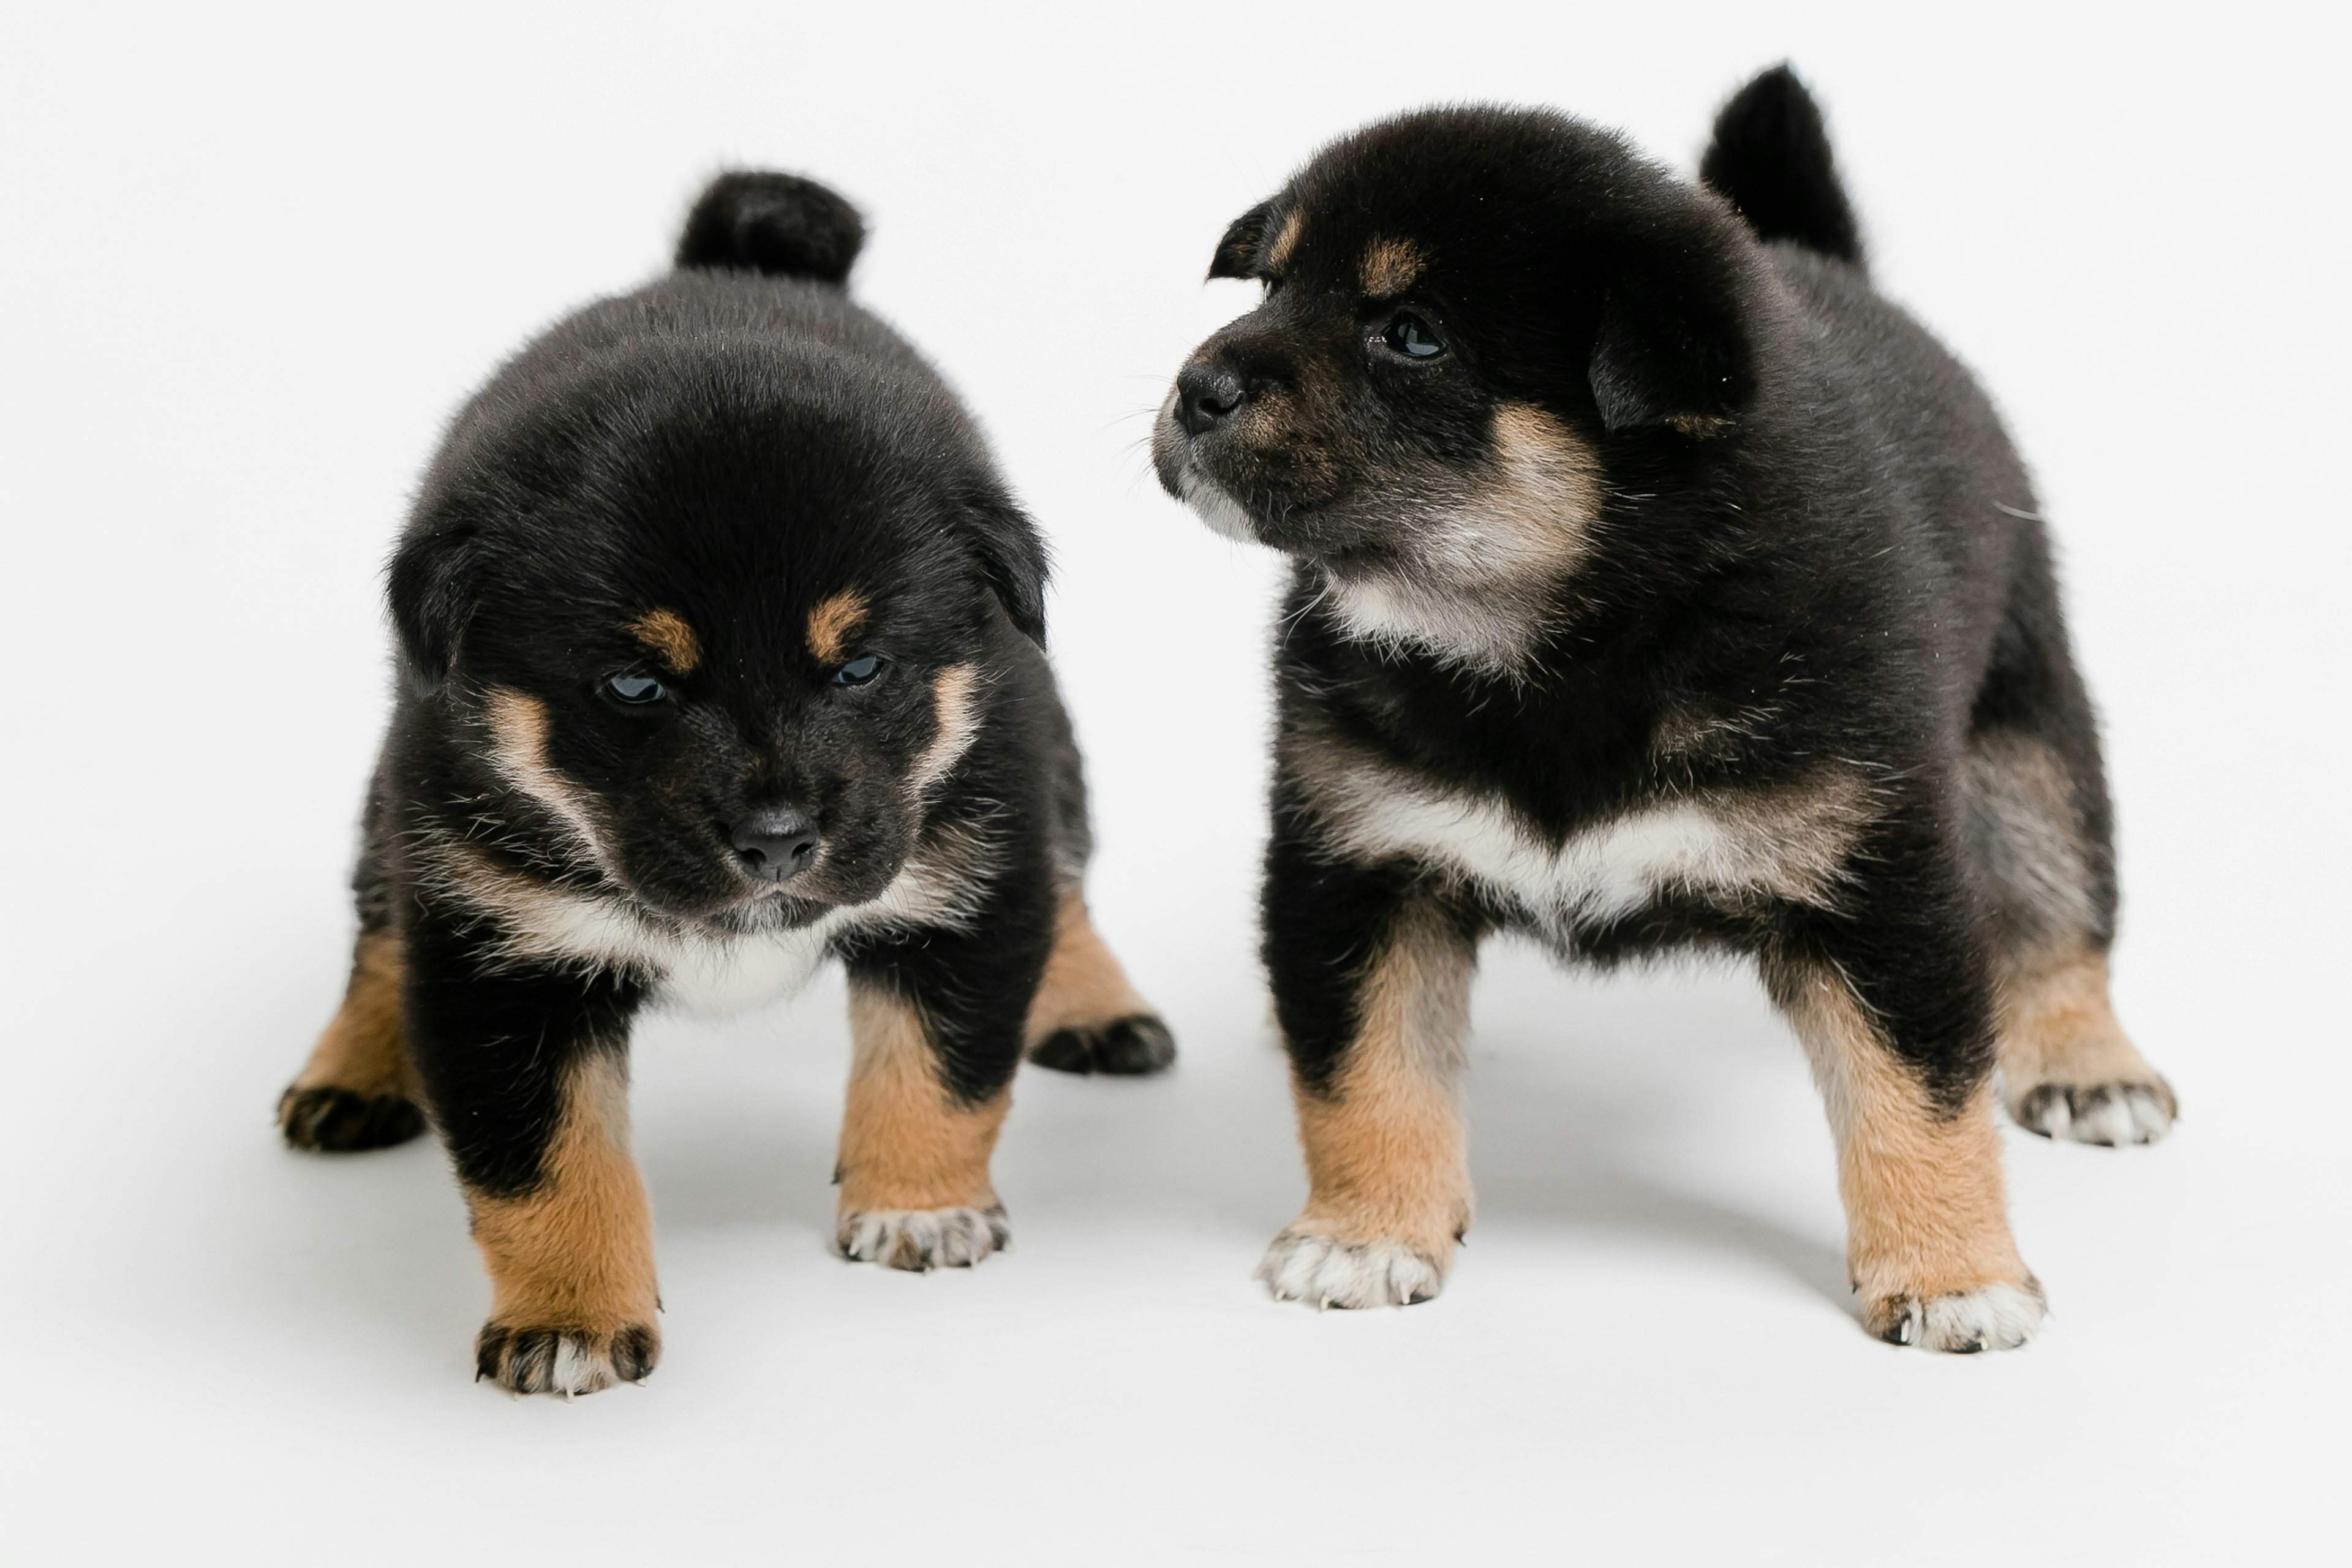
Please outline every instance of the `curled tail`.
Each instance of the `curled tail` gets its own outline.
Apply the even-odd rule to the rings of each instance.
[[[1839,181],[1820,109],[1787,65],[1782,63],[1759,75],[1731,99],[1717,116],[1711,143],[1700,164],[1700,180],[1733,204],[1764,241],[1784,239],[1858,266],[1864,256],[1854,215]]]
[[[677,249],[676,265],[681,268],[744,270],[838,285],[844,284],[866,237],[863,222],[856,208],[828,187],[796,175],[744,170],[721,174],[709,185],[691,209]]]

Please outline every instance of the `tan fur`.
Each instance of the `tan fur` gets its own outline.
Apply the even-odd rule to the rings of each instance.
[[[681,675],[691,673],[700,662],[701,652],[696,634],[679,615],[667,608],[655,608],[630,624],[629,629],[635,638],[661,659],[669,671]]]
[[[1288,264],[1298,244],[1303,226],[1303,213],[1294,209],[1286,217],[1266,252],[1265,268],[1277,273]]]
[[[1554,588],[1585,559],[1602,499],[1597,454],[1561,422],[1532,405],[1507,404],[1496,408],[1491,427],[1493,457],[1483,471],[1469,479],[1439,463],[1392,477],[1378,494],[1412,498],[1401,542],[1409,553],[1391,569],[1335,575],[1330,603],[1353,634],[1370,642],[1415,645],[1467,666],[1509,675],[1523,672],[1530,647],[1549,622]]]
[[[1080,890],[1072,887],[1063,892],[1056,915],[1055,944],[1029,1014],[1024,1043],[1033,1047],[1059,1029],[1088,1027],[1153,1012],[1131,985],[1119,963],[1092,927]]]
[[[1427,258],[1420,247],[1409,241],[1376,237],[1367,247],[1360,259],[1360,277],[1364,293],[1376,300],[1386,300],[1404,293],[1422,275],[1427,268]]]
[[[491,1322],[512,1329],[568,1328],[581,1330],[593,1342],[628,1326],[652,1330],[657,1304],[649,1206],[628,1146],[625,1065],[617,1054],[599,1052],[582,1058],[566,1075],[558,1125],[543,1156],[542,1178],[531,1191],[513,1198],[467,1192],[472,1228],[492,1283]]]
[[[593,805],[590,798],[550,763],[545,751],[550,717],[543,700],[507,687],[494,687],[485,695],[484,712],[491,732],[490,759],[501,775],[568,826],[599,866],[608,865]]]
[[[2109,1083],[2146,1084],[2159,1090],[2168,1115],[2176,1112],[2169,1088],[2129,1040],[2114,1014],[2109,998],[2108,962],[2105,953],[2079,948],[2048,959],[2042,965],[2007,976],[2001,988],[1999,1018],[1999,1057],[2006,1097],[2014,1105],[2034,1087],[2048,1083],[2087,1086]]]
[[[978,735],[981,715],[978,703],[979,674],[972,665],[954,665],[939,671],[932,684],[937,734],[908,769],[908,788],[919,796],[948,773]]]
[[[1291,1231],[1313,1231],[1349,1244],[1386,1240],[1404,1243],[1444,1275],[1457,1239],[1472,1223],[1472,1200],[1456,1089],[1467,1032],[1467,997],[1475,951],[1431,911],[1407,911],[1370,964],[1358,994],[1361,1025],[1328,1093],[1294,1080],[1294,1098],[1310,1184],[1310,1198]]]
[[[853,589],[832,595],[812,609],[806,622],[806,644],[812,655],[821,665],[833,665],[844,659],[851,639],[864,625],[870,606],[864,594]]]
[[[938,1079],[921,1017],[909,1004],[883,988],[853,981],[849,998],[854,1055],[837,1163],[842,1215],[881,1210],[934,1210],[960,1206],[986,1211],[998,1206],[989,1174],[989,1158],[1010,1101],[1009,1089],[976,1108],[959,1104]]]
[[[2002,1283],[2039,1293],[2015,1247],[2008,1223],[1990,1088],[1988,1083],[1955,1112],[1937,1108],[1896,1057],[1843,976],[1825,967],[1794,966],[1768,972],[1774,995],[1802,1043],[1823,1097],[1838,1147],[1839,1185],[1848,1218],[1848,1266],[1869,1330],[1883,1336],[1901,1321],[1909,1304]]]
[[[422,1098],[404,1043],[401,994],[404,954],[399,936],[389,931],[366,933],[360,938],[343,1000],[292,1086],[295,1090],[331,1087],[368,1098],[396,1095],[419,1102]]]

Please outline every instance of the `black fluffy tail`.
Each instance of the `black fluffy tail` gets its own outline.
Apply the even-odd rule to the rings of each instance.
[[[1864,258],[1855,217],[1838,179],[1822,115],[1815,102],[1786,64],[1764,71],[1732,98],[1717,118],[1712,142],[1700,165],[1701,181],[1731,202],[1764,240],[1785,239],[1858,266]]]
[[[740,269],[839,285],[845,282],[866,237],[863,222],[856,208],[837,194],[815,182],[785,174],[748,171],[721,174],[705,190],[691,210],[677,249],[676,265],[681,268]]]

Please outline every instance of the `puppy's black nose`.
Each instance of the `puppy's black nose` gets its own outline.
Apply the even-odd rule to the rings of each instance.
[[[787,810],[757,815],[734,826],[729,836],[740,867],[751,876],[780,883],[800,873],[814,859],[821,837],[812,822],[797,812]]]
[[[1248,393],[1238,374],[1217,364],[1196,364],[1183,366],[1177,378],[1176,415],[1179,422],[1188,434],[1200,436],[1244,405]]]

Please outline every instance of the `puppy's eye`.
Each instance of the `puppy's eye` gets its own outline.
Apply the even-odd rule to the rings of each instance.
[[[632,706],[653,704],[664,700],[667,695],[666,687],[658,679],[633,673],[610,676],[604,685],[614,700]]]
[[[1417,359],[1430,359],[1445,353],[1445,344],[1423,320],[1411,313],[1400,313],[1390,324],[1382,335],[1384,342],[1393,351],[1407,357]]]
[[[875,656],[866,656],[847,663],[836,671],[834,679],[838,684],[848,686],[861,686],[874,680],[880,672],[883,661]]]

